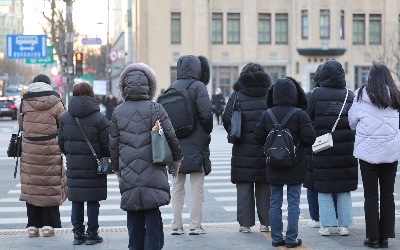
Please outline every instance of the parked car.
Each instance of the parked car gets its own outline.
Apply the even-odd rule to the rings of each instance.
[[[6,97],[0,97],[0,117],[11,117],[12,120],[17,120],[17,116],[18,108],[13,99],[14,98]]]

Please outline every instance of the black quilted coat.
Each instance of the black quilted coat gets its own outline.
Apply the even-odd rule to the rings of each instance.
[[[120,76],[120,91],[125,101],[114,110],[111,121],[110,128],[110,145],[111,161],[114,169],[120,177],[119,186],[121,194],[121,209],[128,211],[137,211],[157,208],[170,203],[170,187],[168,181],[166,166],[153,165],[152,160],[151,135],[151,130],[157,118],[156,109],[158,110],[158,115],[166,137],[173,154],[173,159],[176,161],[182,159],[182,154],[173,128],[166,112],[160,104],[150,101],[154,96],[156,85],[154,73],[146,64],[132,64],[127,66]]]
[[[62,117],[58,133],[59,147],[66,157],[67,163],[67,185],[68,183],[67,195],[69,200],[78,202],[89,201],[95,201],[106,200],[107,196],[107,182],[106,175],[97,175],[97,163],[76,122],[75,117],[78,117],[93,148],[99,158],[110,155],[109,148],[109,123],[105,116],[100,111],[99,106],[95,100],[88,96],[76,96],[71,99],[68,110]]]
[[[234,84],[233,88],[235,92],[231,95],[226,106],[222,119],[225,130],[228,131],[234,101],[237,93],[242,114],[241,133],[241,138],[232,146],[231,171],[231,179],[232,183],[249,182],[267,182],[265,170],[266,158],[263,153],[263,146],[258,144],[254,138],[254,129],[259,120],[261,115],[267,108],[266,96],[268,90],[271,85],[271,79],[269,75],[261,71],[253,73],[244,73],[240,75],[238,80]]]
[[[355,137],[355,132],[349,127],[348,116],[348,112],[353,102],[353,92],[349,89],[349,95],[342,114],[334,132],[332,135],[334,147],[318,153],[313,153],[312,160],[314,188],[317,192],[326,193],[330,193],[349,192],[357,189],[358,177],[358,166],[356,158],[354,158],[353,153]],[[331,131],[338,116],[346,95],[346,84],[344,71],[340,63],[334,60],[331,60],[324,63],[319,76],[320,87],[315,89],[312,93],[309,99],[309,106],[307,111],[313,124],[317,137]]]

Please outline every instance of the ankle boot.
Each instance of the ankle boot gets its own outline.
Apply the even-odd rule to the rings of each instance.
[[[85,244],[88,245],[93,245],[99,243],[101,243],[103,240],[103,238],[98,235],[100,234],[96,233],[95,234],[91,233],[88,233],[87,236]]]
[[[83,244],[86,240],[86,234],[83,232],[75,232],[74,234],[74,238],[73,245],[79,245]]]
[[[380,247],[383,248],[388,248],[388,238],[386,237],[381,237],[380,240]]]
[[[375,249],[380,248],[380,242],[378,238],[366,238],[364,241],[364,245]]]

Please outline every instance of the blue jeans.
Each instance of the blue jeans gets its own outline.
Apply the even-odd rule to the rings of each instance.
[[[314,190],[310,189],[307,189],[307,197],[309,208],[310,218],[315,221],[318,221],[319,223],[319,211],[318,196],[318,192]],[[338,218],[337,211],[337,195],[336,193],[332,193],[334,204],[336,214],[336,218]]]
[[[79,232],[81,233],[85,231],[84,220],[84,202],[76,202],[72,201],[71,221],[73,226],[73,232]],[[87,204],[87,215],[88,219],[87,226],[88,224],[87,231],[87,232],[93,234],[97,234],[97,233],[99,226],[98,222],[99,210],[100,205],[98,201],[88,201]]]
[[[319,208],[320,218],[320,222],[321,226],[329,227],[330,226],[350,226],[353,224],[352,201],[350,192],[345,192],[341,193],[337,193],[337,219],[334,205],[334,201],[332,193],[318,193]]]
[[[300,212],[299,203],[300,205],[301,183],[296,185],[287,185],[288,214],[287,219],[288,223],[285,240],[285,243],[295,243],[298,235],[298,224]],[[283,236],[282,233],[283,229],[282,214],[283,190],[283,185],[270,184],[270,189],[271,193],[270,198],[270,211],[269,211],[271,231],[271,236],[273,241],[276,242],[283,240]]]
[[[159,250],[163,248],[164,242],[163,224],[161,215],[160,211],[157,207],[156,209],[142,210],[141,211],[127,212],[127,223],[129,238],[129,244],[128,246],[129,250]]]

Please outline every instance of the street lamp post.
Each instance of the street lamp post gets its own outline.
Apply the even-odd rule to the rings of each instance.
[[[112,90],[111,77],[111,67],[109,57],[110,48],[109,39],[109,32],[110,14],[110,0],[107,0],[108,4],[107,5],[107,35],[106,40],[107,38],[106,47],[106,74],[108,86],[108,91],[110,94]]]
[[[73,0],[63,0],[66,4],[66,14],[67,34],[66,39],[67,47],[66,45],[67,59],[67,66],[64,73],[67,77],[66,92],[65,90],[66,96],[65,95],[66,101],[66,105],[68,108],[69,95],[70,90],[72,90],[74,80],[73,59],[74,52],[73,49],[73,43],[74,35],[73,28],[72,13],[73,9],[72,4]]]

